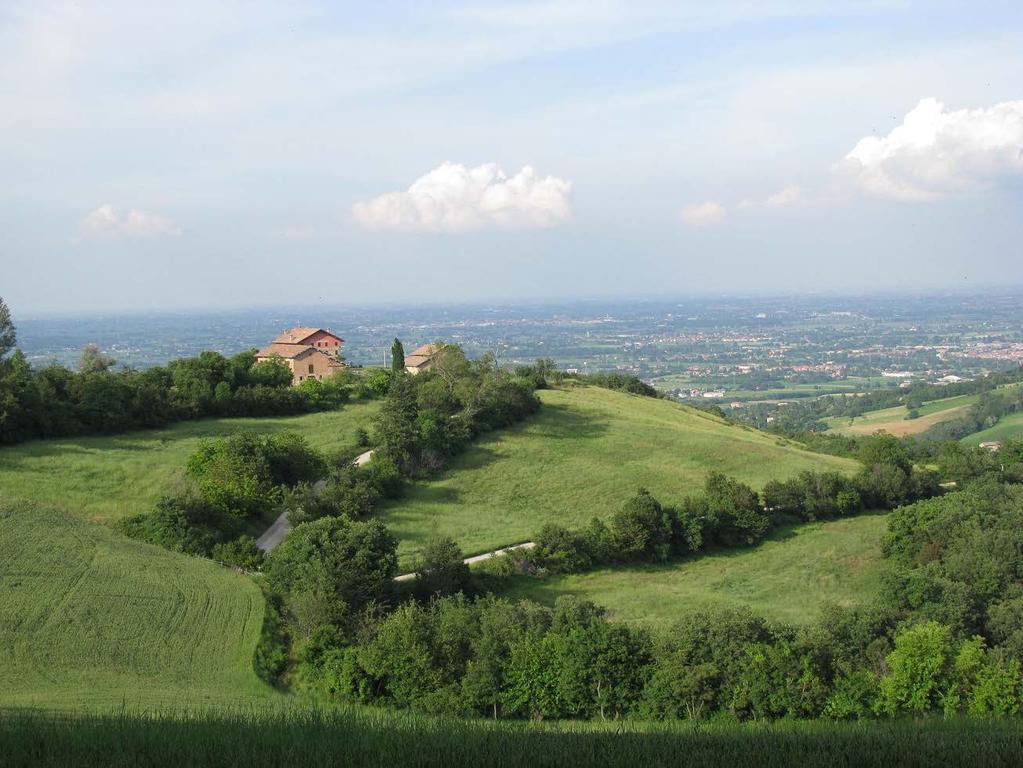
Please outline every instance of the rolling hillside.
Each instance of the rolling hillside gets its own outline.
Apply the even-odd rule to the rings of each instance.
[[[316,448],[327,450],[351,446],[357,427],[368,428],[380,405],[378,401],[356,401],[339,410],[290,417],[213,419],[178,423],[162,429],[133,432],[110,436],[53,439],[0,448],[0,488],[5,499],[38,502],[96,522],[111,523],[123,517],[151,510],[156,500],[182,476],[189,456],[196,450],[200,438],[224,436],[246,430],[265,432],[293,430],[303,435]]]
[[[31,706],[96,710],[147,707],[200,709],[206,706],[263,702],[282,698],[257,678],[251,666],[264,612],[263,594],[251,579],[208,562],[132,541],[105,527],[88,523],[62,512],[0,502],[0,706]]]
[[[383,512],[383,520],[399,538],[405,563],[432,532],[450,535],[470,554],[529,539],[547,521],[580,526],[592,517],[609,515],[642,486],[667,503],[698,490],[710,470],[722,471],[758,487],[770,479],[790,476],[804,469],[854,470],[854,462],[804,451],[795,444],[748,428],[730,425],[716,417],[671,402],[596,388],[578,386],[542,391],[543,409],[523,424],[485,437],[460,456],[440,478],[415,485],[404,498],[392,504]]]
[[[712,551],[668,564],[609,568],[541,580],[525,577],[517,578],[506,596],[552,604],[558,596],[573,595],[607,607],[613,619],[655,625],[666,625],[690,611],[708,607],[745,607],[770,619],[798,625],[818,617],[821,606],[828,602],[847,606],[869,599],[879,588],[882,536],[888,519],[883,514],[868,514],[848,519],[799,525],[775,531],[765,542],[753,549]]]

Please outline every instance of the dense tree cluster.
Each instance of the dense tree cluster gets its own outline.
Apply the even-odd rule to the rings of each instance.
[[[501,369],[491,354],[469,361],[457,345],[443,345],[429,369],[415,376],[397,370],[393,372],[387,396],[377,423],[377,442],[380,453],[388,458],[406,474],[430,471],[442,466],[445,459],[459,452],[480,433],[513,424],[536,411],[540,405],[534,391],[538,383],[531,377],[512,374]]]
[[[326,470],[326,460],[310,447],[302,437],[293,433],[283,432],[270,435],[242,433],[218,440],[203,440],[187,465],[187,482],[179,489],[162,497],[153,511],[127,518],[118,525],[125,534],[177,551],[205,556],[247,568],[257,567],[262,560],[253,539],[243,533],[252,522],[272,519],[293,496],[292,489],[320,478]]]

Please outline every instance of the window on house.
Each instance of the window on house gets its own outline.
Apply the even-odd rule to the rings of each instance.
[[[309,364],[308,369],[308,370],[310,374],[314,373],[314,364]]]

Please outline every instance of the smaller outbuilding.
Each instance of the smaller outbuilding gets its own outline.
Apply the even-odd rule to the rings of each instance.
[[[411,374],[415,375],[427,370],[433,366],[436,361],[437,355],[443,350],[443,345],[438,343],[431,343],[418,347],[409,354],[405,356],[405,370]]]

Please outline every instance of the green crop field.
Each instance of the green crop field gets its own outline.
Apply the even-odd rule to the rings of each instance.
[[[187,459],[196,449],[200,438],[222,436],[246,430],[265,432],[293,430],[303,435],[317,448],[328,450],[352,445],[356,427],[368,427],[379,408],[377,401],[355,401],[338,410],[291,417],[214,419],[179,423],[163,429],[133,432],[112,436],[53,439],[0,448],[0,491],[5,499],[35,501],[94,521],[108,523],[129,515],[150,511],[159,496],[183,475]]]
[[[978,400],[978,395],[963,395],[924,403],[918,410],[919,417],[915,419],[906,419],[909,410],[903,405],[867,412],[853,419],[846,417],[833,417],[826,420],[830,432],[849,435],[868,435],[878,431],[883,431],[896,436],[920,434],[936,424],[963,415],[967,408]]]
[[[1023,437],[1023,412],[1016,412],[1003,417],[992,427],[972,434],[962,438],[961,442],[972,445],[978,445],[982,442],[993,441],[1005,441],[1010,439]]]
[[[331,711],[176,713],[159,714],[130,712],[62,717],[40,712],[0,712],[0,751],[8,768],[51,768],[76,766],[104,768],[297,765],[312,768],[343,766],[416,766],[422,768],[476,765],[533,768],[537,766],[591,766],[598,768],[653,766],[752,768],[831,768],[835,766],[910,766],[914,768],[1019,765],[1023,759],[1023,742],[1017,721],[924,718],[876,722],[788,721],[742,724],[704,722],[646,723],[626,720],[586,723],[518,723],[458,720],[366,709]]]
[[[450,535],[470,554],[529,539],[547,521],[578,527],[594,516],[608,516],[642,486],[667,503],[698,490],[711,470],[724,472],[758,487],[770,479],[790,476],[807,469],[854,470],[855,462],[809,452],[792,443],[748,428],[730,425],[714,416],[666,401],[591,387],[571,387],[540,392],[544,404],[539,414],[521,425],[485,437],[452,462],[452,467],[437,479],[416,484],[404,498],[386,507],[381,518],[399,538],[404,565],[432,532]]]
[[[798,625],[815,619],[824,603],[851,605],[871,597],[879,588],[880,544],[887,520],[884,514],[866,514],[854,518],[793,526],[775,531],[769,539],[754,549],[715,551],[663,565],[617,567],[544,579],[516,577],[507,595],[552,604],[558,596],[573,595],[605,606],[613,619],[656,625],[669,624],[691,610],[709,607],[747,607],[768,618]]]
[[[251,665],[265,609],[262,594],[251,578],[206,561],[132,541],[104,526],[89,523],[57,510],[45,510],[33,505],[0,503],[0,684],[0,707],[21,706],[107,710],[122,707],[166,707],[198,709],[208,706],[285,699],[258,680]]]

